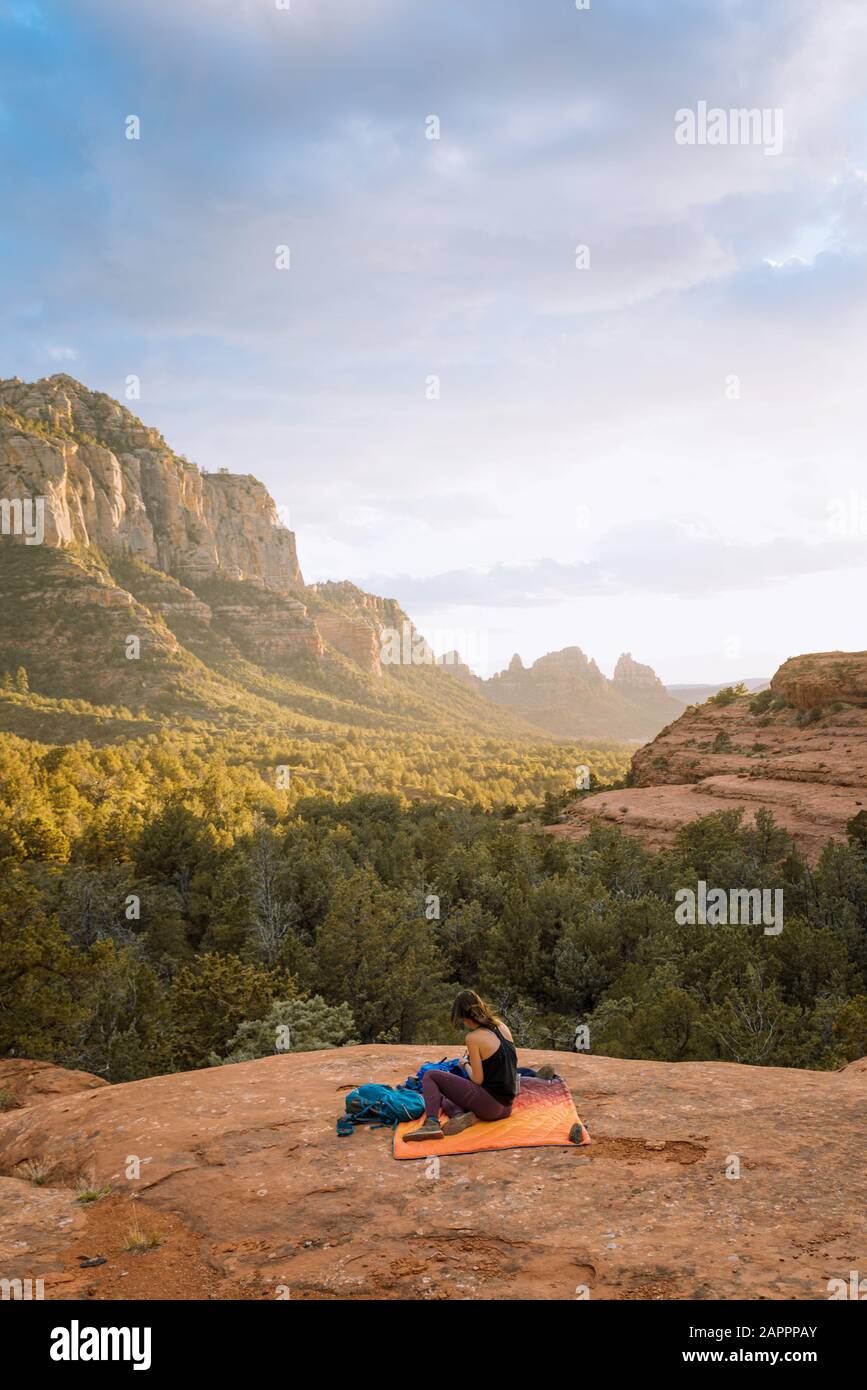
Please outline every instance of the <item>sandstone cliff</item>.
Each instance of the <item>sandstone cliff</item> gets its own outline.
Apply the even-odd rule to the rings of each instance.
[[[596,1056],[521,1051],[532,1066],[553,1059],[593,1137],[592,1147],[513,1151],[400,1163],[391,1158],[389,1130],[361,1130],[348,1140],[335,1137],[335,1121],[348,1088],[371,1079],[393,1083],[452,1049],[442,1047],[366,1046],[300,1054],[72,1093],[73,1086],[0,1117],[0,1266],[7,1278],[44,1278],[46,1298],[491,1299],[573,1300],[580,1287],[593,1299],[827,1299],[829,1281],[865,1267],[863,1129],[867,1074],[858,1062],[836,1074],[729,1064],[639,1062]],[[126,1249],[133,1228],[152,1236],[157,1245],[136,1255]],[[88,1203],[77,1200],[84,1187],[101,1197]],[[81,1269],[83,1256],[106,1262]]]
[[[527,670],[516,656],[508,670],[484,682],[459,660],[438,662],[400,605],[344,581],[304,585],[293,534],[283,526],[266,488],[252,476],[207,472],[173,452],[161,435],[104,393],[91,391],[64,373],[35,382],[0,381],[0,500],[5,506],[0,543],[0,589],[13,618],[0,636],[0,674],[25,667],[34,690],[47,696],[192,717],[237,704],[235,685],[245,662],[265,669],[270,690],[274,673],[293,682],[293,698],[315,713],[318,695],[298,692],[298,685],[391,711],[412,692],[413,714],[421,714],[426,702],[460,711],[483,731],[528,737],[536,731],[566,739],[644,740],[679,711],[651,669],[623,655],[611,681],[575,646],[543,657]],[[43,509],[38,545],[9,509],[38,500]],[[134,666],[125,657],[128,637],[140,639],[142,661]],[[375,693],[386,674],[403,690]],[[456,678],[464,689],[457,697],[448,688]],[[204,691],[203,672],[219,682]]]
[[[467,689],[456,700],[452,683],[437,667],[384,661],[382,628],[393,628],[424,644],[399,604],[342,582],[304,586],[293,534],[282,525],[266,488],[252,476],[205,472],[172,451],[162,437],[109,397],[60,374],[29,385],[16,380],[0,382],[0,591],[8,619],[0,632],[0,677],[23,667],[34,695],[66,700],[136,711],[136,719],[215,718],[239,728],[239,721],[290,723],[329,719],[337,725],[387,723],[392,727],[441,727],[449,720],[475,732],[527,738],[532,729]],[[51,740],[59,736],[46,709],[37,733]],[[21,514],[38,500],[42,516]]]
[[[396,601],[368,594],[348,581],[332,582],[311,585],[308,591],[324,601],[325,606],[317,608],[315,616],[316,625],[323,638],[362,669],[380,677],[383,670],[384,633],[414,634],[415,630],[409,618]]]
[[[867,707],[867,653],[832,652],[792,658],[783,664],[772,679],[771,690],[790,708],[798,711],[838,713],[833,706]]]
[[[103,393],[93,393],[63,373],[31,385],[16,380],[0,382],[0,497],[44,497],[45,544],[60,547],[75,542],[112,554],[131,555],[160,570],[193,580],[219,573],[286,593],[304,588],[292,533],[282,525],[266,488],[253,477],[224,473],[208,474],[170,450],[160,435]]]
[[[815,860],[828,838],[846,839],[846,823],[867,805],[867,653],[836,653],[801,656],[787,661],[774,676],[769,691],[713,700],[691,708],[632,757],[632,788],[593,794],[574,804],[560,826],[551,827],[552,833],[581,837],[594,817],[619,825],[655,849],[671,843],[680,825],[717,810],[742,806],[750,819],[759,808],[769,809],[810,858]]]

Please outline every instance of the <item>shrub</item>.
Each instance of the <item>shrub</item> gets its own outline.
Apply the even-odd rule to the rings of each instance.
[[[823,718],[824,712],[821,707],[814,707],[808,710],[803,710],[798,713],[796,717],[796,722],[799,727],[805,727]]]
[[[764,715],[769,711],[777,707],[777,698],[771,689],[767,688],[766,690],[762,691],[751,700],[750,705],[751,712],[755,715]]]
[[[269,1012],[263,1019],[242,1022],[229,1043],[226,1055],[221,1058],[212,1052],[208,1063],[213,1066],[254,1060],[280,1052],[301,1052],[351,1045],[350,1036],[355,1027],[351,1007],[347,1002],[336,1006],[328,1005],[318,994],[308,999],[280,1000],[274,1002]]]
[[[732,703],[737,698],[749,694],[747,688],[743,682],[739,682],[735,687],[730,686],[722,689],[714,695],[710,696],[707,703],[719,706],[726,706]]]

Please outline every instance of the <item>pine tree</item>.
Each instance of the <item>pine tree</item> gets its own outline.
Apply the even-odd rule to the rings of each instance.
[[[349,1002],[362,1041],[415,1042],[422,1024],[442,1007],[444,994],[441,969],[430,924],[414,914],[410,897],[399,891],[385,888],[371,868],[362,868],[335,887],[329,914],[316,935],[317,989],[329,1003]]]
[[[176,1065],[185,1070],[205,1065],[211,1052],[223,1056],[240,1023],[265,1017],[275,998],[291,999],[295,992],[294,982],[285,972],[246,965],[237,957],[206,954],[197,958],[193,965],[182,967],[172,984],[169,1000]]]

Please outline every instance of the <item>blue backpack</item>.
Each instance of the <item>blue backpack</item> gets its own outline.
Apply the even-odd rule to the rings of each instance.
[[[374,1128],[387,1125],[394,1127],[401,1122],[420,1118],[424,1112],[424,1103],[420,1093],[400,1087],[392,1087],[384,1084],[368,1083],[349,1092],[345,1099],[346,1114],[337,1120],[337,1133],[341,1138],[354,1134],[354,1124],[371,1124]]]
[[[432,1070],[437,1070],[456,1074],[466,1079],[467,1073],[459,1058],[449,1059],[443,1059],[438,1062],[422,1064],[415,1077],[406,1078],[405,1088],[417,1092],[421,1092],[423,1079],[426,1073]]]

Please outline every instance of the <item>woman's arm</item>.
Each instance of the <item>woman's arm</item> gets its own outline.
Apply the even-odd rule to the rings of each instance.
[[[472,1034],[467,1039],[467,1045],[469,1064],[469,1069],[472,1080],[477,1084],[481,1085],[484,1078],[484,1074],[481,1056],[478,1043]]]

